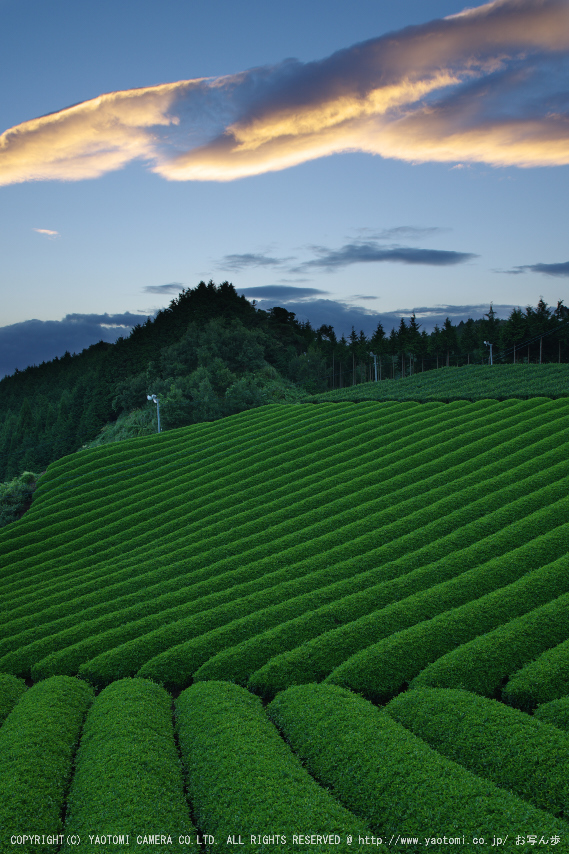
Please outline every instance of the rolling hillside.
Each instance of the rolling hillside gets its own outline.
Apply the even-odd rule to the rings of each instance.
[[[448,402],[455,400],[464,400],[528,398],[543,395],[554,398],[569,397],[569,364],[537,364],[517,363],[519,364],[469,365],[419,372],[395,380],[387,379],[384,374],[381,382],[369,382],[345,388],[337,388],[324,394],[314,395],[314,400],[318,402],[336,401],[393,400],[404,401],[409,400],[426,402],[433,399]]]
[[[53,463],[38,484],[30,512],[0,532],[0,697],[7,716],[0,733],[6,749],[26,726],[27,742],[35,746],[53,697],[73,712],[55,742],[68,745],[56,790],[34,772],[41,797],[55,804],[55,813],[41,825],[83,838],[105,825],[108,834],[142,833],[143,816],[152,813],[161,787],[171,789],[171,812],[162,814],[155,831],[172,829],[173,843],[132,842],[136,851],[216,851],[229,834],[245,837],[248,852],[279,849],[354,850],[356,837],[382,837],[380,850],[449,851],[443,836],[458,838],[454,849],[466,851],[475,836],[509,837],[502,850],[530,852],[535,832],[559,851],[569,851],[569,789],[560,770],[558,789],[544,800],[535,794],[540,785],[521,787],[521,769],[494,779],[486,767],[469,766],[470,754],[447,756],[440,737],[408,722],[403,699],[440,697],[461,688],[464,739],[483,720],[488,752],[500,767],[500,737],[490,738],[504,722],[484,709],[504,709],[516,726],[538,727],[540,750],[569,751],[569,734],[531,714],[536,706],[569,695],[567,644],[569,640],[569,399],[561,396],[498,400],[330,402],[266,406],[216,421],[83,451]],[[127,794],[115,801],[104,784],[124,751],[130,757],[119,776]],[[25,851],[93,850],[88,845],[58,841],[19,845]],[[23,829],[34,825],[35,808],[14,792]],[[14,769],[0,753],[0,779],[10,780]],[[167,692],[175,696],[176,743]],[[37,755],[12,760],[42,766]],[[319,834],[311,844],[292,836]],[[81,740],[76,716],[87,720]],[[386,773],[378,778],[376,750]],[[2,837],[0,851],[13,850]]]

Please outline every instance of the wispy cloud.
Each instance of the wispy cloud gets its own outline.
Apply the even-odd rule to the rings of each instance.
[[[47,237],[52,239],[60,236],[59,232],[54,230],[37,228],[33,228],[34,231],[40,234],[46,235]]]
[[[242,254],[230,254],[223,257],[219,263],[219,268],[223,270],[234,271],[238,271],[252,267],[271,267],[281,265],[292,259],[290,257],[284,258],[275,258],[262,253],[246,253]]]
[[[569,262],[565,262],[563,263],[556,263],[550,264],[544,263],[540,263],[528,266],[527,269],[533,272],[543,273],[549,275],[567,277],[569,276]]]
[[[365,240],[388,240],[390,241],[403,239],[413,241],[419,241],[451,230],[447,228],[433,227],[398,226],[378,231],[368,228],[364,228],[356,229],[356,232],[362,236],[358,239]]]
[[[547,275],[559,277],[569,277],[569,262],[564,262],[560,263],[539,263],[531,265],[523,265],[515,267],[509,270],[496,270],[493,272],[505,273],[513,275],[518,275],[529,271],[530,272],[542,273]]]
[[[171,282],[173,283],[162,284],[164,285],[147,286],[143,288],[143,292],[159,294],[178,293],[183,289],[183,283],[177,282]]]
[[[303,271],[316,268],[325,270],[329,272],[356,263],[383,262],[393,262],[418,265],[445,266],[460,264],[477,257],[472,253],[468,253],[444,250],[435,250],[401,246],[386,248],[373,241],[347,244],[337,250],[332,250],[321,247],[313,247],[320,256],[303,263],[294,269],[298,271]]]
[[[323,60],[305,63],[292,60],[220,78],[202,78],[107,94],[11,128],[0,137],[0,184],[46,179],[73,180],[96,177],[138,158],[168,180],[229,180],[281,169],[343,151],[361,151],[414,162],[484,162],[495,165],[549,166],[569,163],[569,114],[567,95],[569,32],[568,0],[496,0],[456,15],[375,38],[340,51]]]
[[[267,286],[258,286],[246,288],[237,288],[238,292],[249,298],[257,299],[260,298],[268,298],[283,302],[287,302],[291,300],[299,300],[308,298],[312,299],[320,295],[326,295],[329,291],[313,288],[306,288],[289,285],[269,285]]]

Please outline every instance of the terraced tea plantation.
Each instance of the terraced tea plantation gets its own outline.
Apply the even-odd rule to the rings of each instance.
[[[466,851],[483,844],[526,854],[540,847],[569,852],[569,709],[569,399],[536,398],[442,402],[337,402],[267,406],[225,419],[81,452],[52,464],[39,482],[30,512],[0,532],[0,792],[0,852],[121,851],[137,851],[218,852],[241,842],[247,851],[337,850]]]
[[[465,400],[525,398],[541,395],[556,398],[569,396],[569,364],[530,364],[518,363],[514,364],[477,365],[443,368],[421,372],[397,380],[386,379],[385,370],[381,382],[369,382],[343,388],[313,396],[316,401],[407,400],[421,401],[438,400],[446,402],[454,400]]]

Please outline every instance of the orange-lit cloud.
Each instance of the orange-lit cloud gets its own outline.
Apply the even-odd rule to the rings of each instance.
[[[37,228],[33,228],[34,231],[40,234],[46,235],[50,238],[55,238],[60,236],[59,232],[54,230]]]
[[[258,68],[223,78],[191,80],[105,95],[12,128],[0,137],[0,184],[43,179],[75,180],[97,177],[136,159],[145,161],[153,171],[170,180],[229,180],[286,168],[316,158],[346,151],[361,151],[414,162],[483,162],[498,166],[547,166],[569,164],[569,0],[498,0],[452,16],[373,39],[338,52],[321,61],[304,64],[290,60],[273,67]]]

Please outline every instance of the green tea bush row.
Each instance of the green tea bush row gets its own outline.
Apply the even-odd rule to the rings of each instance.
[[[533,485],[539,484],[542,479],[541,467],[547,463],[542,459],[541,463],[532,460],[524,466],[514,469],[518,473],[515,486],[510,486],[505,491],[497,489],[501,482],[507,482],[513,478],[512,470],[492,479],[489,486],[485,486],[484,482],[478,482],[467,490],[462,490],[460,494],[464,502],[471,501],[478,495],[490,491],[491,495],[457,511],[449,516],[448,511],[457,504],[455,498],[450,497],[435,504],[436,494],[431,494],[432,502],[429,507],[389,525],[384,524],[393,514],[393,508],[388,508],[376,516],[366,513],[367,520],[372,526],[372,532],[366,536],[364,541],[372,545],[377,541],[376,528],[381,526],[382,539],[396,541],[398,533],[408,528],[415,529],[414,538],[420,537],[421,541],[439,538],[449,527],[457,529],[466,524],[467,520],[496,509],[505,501],[519,493],[519,479],[528,471],[538,468],[539,474],[526,479],[524,491],[530,492]],[[115,621],[126,625],[113,629],[107,637],[98,633],[103,631],[105,624],[109,623],[110,617],[106,616],[95,621],[85,621],[80,625],[64,631],[53,637],[47,645],[46,651],[64,647],[74,642],[80,642],[81,637],[97,635],[97,639],[93,641],[98,647],[98,652],[105,650],[103,644],[110,640],[112,645],[118,645],[122,636],[123,642],[134,636],[139,636],[163,623],[160,616],[167,620],[172,621],[196,610],[194,601],[186,604],[190,591],[173,594],[172,599],[182,598],[184,605],[168,607],[169,603],[153,601],[147,610],[161,613],[131,622],[127,619],[132,615],[135,619],[142,610],[140,604],[132,606],[131,610],[120,613],[111,600],[107,605],[107,611],[117,611]],[[317,558],[321,560],[325,554],[329,564],[330,550],[327,541],[332,538],[336,540],[339,531],[327,538],[314,539],[311,544],[311,548],[305,547],[304,551],[314,551],[316,546]],[[346,531],[339,527],[350,553],[366,551],[359,546],[360,539],[351,539],[356,535],[352,525]],[[420,523],[431,518],[434,511],[440,518],[429,526],[429,530],[420,531]],[[0,651],[4,651],[7,645],[20,644],[23,638],[11,637],[0,647]],[[560,463],[548,471],[549,478],[553,479],[556,470],[565,471],[566,463]],[[293,590],[286,589],[286,595],[294,595],[295,588],[306,584],[304,579],[298,582],[291,582]],[[275,589],[264,594],[280,601],[284,597]],[[263,607],[262,593],[258,593],[253,610]],[[518,504],[535,503],[537,499],[526,496],[518,500]],[[41,616],[36,617],[40,625],[34,632],[36,637],[46,635],[41,629]],[[498,513],[492,519],[497,528],[502,527],[503,521]],[[544,500],[548,503],[552,498],[551,488],[549,488]],[[235,599],[236,593],[228,591],[226,598]],[[35,643],[35,649],[44,642],[38,639]],[[35,655],[33,644],[27,654]],[[417,504],[417,499],[411,499],[411,508]],[[246,613],[249,609],[248,603],[243,603]],[[448,487],[442,487],[442,493],[448,492]],[[309,579],[308,584],[309,589],[314,586]],[[8,663],[1,659],[0,667]],[[511,514],[515,511],[510,507],[507,514]],[[428,496],[423,496],[422,504]],[[317,585],[323,582],[316,579]],[[406,552],[410,544],[406,543]],[[234,619],[243,614],[236,614]]]
[[[468,570],[464,565],[461,572],[445,581],[439,562],[390,582],[384,583],[346,597],[338,598],[329,605],[288,623],[288,632],[283,625],[211,657],[194,675],[194,679],[224,679],[246,684],[252,673],[260,668],[273,656],[282,656],[284,650],[297,647],[304,641],[367,616],[360,624],[344,634],[344,638],[360,633],[361,643],[366,644],[384,637],[466,603],[513,582],[526,574],[529,567],[518,555],[509,555],[508,560],[496,559]],[[329,656],[325,662],[314,655],[314,646],[308,656],[312,666],[311,675],[305,674],[303,681],[319,681],[337,665],[337,660],[332,666]],[[339,632],[335,631],[333,648],[337,654]],[[543,561],[543,552],[537,560]]]
[[[528,853],[534,850],[530,845],[514,846],[513,842],[519,834],[537,833],[549,837],[555,833],[566,842],[569,831],[569,825],[486,780],[482,779],[442,756],[384,712],[360,697],[334,686],[305,685],[292,687],[278,695],[268,707],[267,712],[312,775],[349,809],[366,821],[390,849],[420,852],[426,849],[447,854],[450,846],[448,839],[457,840],[461,849],[463,840],[483,837],[487,844],[495,837],[509,837],[512,844],[503,850]],[[401,836],[418,840],[412,848],[396,846]]]
[[[245,843],[247,851],[263,853],[278,850],[296,850],[307,848],[303,843],[295,844],[293,835],[317,834],[332,837],[331,844],[324,842],[309,847],[320,852],[347,851],[346,834],[366,836],[369,832],[366,824],[345,809],[311,778],[284,743],[266,716],[259,700],[240,687],[228,683],[210,682],[193,686],[182,693],[176,701],[177,731],[196,823],[202,833],[215,836],[217,845],[206,844],[206,850],[214,852],[230,837]],[[335,836],[340,836],[341,844],[335,844]]]
[[[72,540],[70,536],[69,525],[63,527],[64,534],[56,534],[48,540],[44,539],[31,547],[31,567],[39,549],[44,563],[42,575],[45,579],[46,562],[51,553],[47,551],[50,545],[60,542],[60,549],[55,549],[59,563],[59,573],[61,573],[61,556],[72,551],[74,562],[87,550],[91,561],[104,552],[120,554],[120,543],[125,534],[125,503],[120,496],[114,503],[116,507],[114,529],[109,515],[111,508],[107,507],[105,531],[105,536],[101,538],[101,532],[94,523],[92,515],[87,514],[88,522],[83,526],[85,530],[82,537],[81,516],[75,521]],[[176,513],[185,511],[172,509],[172,499],[162,502],[168,511],[168,515],[158,531],[156,521],[157,503],[155,490],[147,508],[130,515],[130,523],[128,530],[131,549],[137,544],[132,542],[134,537],[140,540],[139,547],[147,546],[150,542],[154,543],[158,535],[163,536],[168,533],[180,536],[179,527],[176,521]],[[405,434],[399,443],[401,447],[400,453],[403,460],[409,455],[409,435],[415,442],[419,441],[416,424],[410,418],[410,424],[404,429],[402,428],[396,432]],[[279,451],[284,460],[282,474],[287,474],[290,482],[291,476],[297,476],[299,467],[297,462],[287,454],[279,446]],[[297,442],[299,455],[304,461],[308,452],[306,437],[301,436]],[[432,423],[431,428],[423,430],[432,446],[431,432],[433,428],[441,429],[440,418]],[[242,486],[243,475],[239,466],[233,476],[233,481],[238,480]],[[353,435],[352,444],[362,430],[355,430],[353,423],[355,416],[352,416],[350,423]],[[456,420],[458,416],[447,406],[446,418]],[[321,464],[321,448],[319,442],[312,442]],[[206,480],[203,488],[211,494],[211,474]],[[275,459],[270,459],[274,477],[278,476],[280,470],[275,467]],[[108,542],[115,542],[114,534],[118,534],[118,541],[109,552]],[[266,492],[266,478],[263,470],[261,489]],[[10,568],[13,579],[18,568],[18,563]],[[153,472],[149,469],[148,480],[152,480]],[[26,553],[26,547],[20,551],[20,558]],[[149,520],[153,521],[152,530],[149,531]],[[200,497],[193,491],[194,500]],[[138,516],[139,522],[138,526],[134,524]],[[274,450],[267,458],[274,457]],[[337,428],[332,435],[336,438]],[[248,470],[251,464],[250,459],[247,465]],[[201,530],[198,525],[198,538]],[[466,416],[463,412],[461,420]]]
[[[499,398],[532,397],[536,395],[557,398],[566,398],[569,394],[569,372],[567,364],[528,365],[524,364],[485,366],[472,365],[431,370],[400,379],[366,383],[313,396],[314,402],[381,400],[437,400],[446,401],[457,396],[462,399]]]
[[[259,625],[268,628],[326,602],[325,597],[320,594],[290,599],[291,592],[300,587],[300,582],[296,580],[288,585],[262,592],[202,614],[170,623],[145,634],[139,629],[149,621],[139,621],[100,635],[81,643],[80,648],[64,655],[74,655],[74,667],[78,660],[76,652],[83,656],[89,648],[104,649],[103,643],[109,651],[83,663],[78,671],[82,676],[99,685],[106,684],[111,679],[134,674],[146,661],[183,642],[185,648],[175,651],[176,670],[181,656],[185,662],[184,673],[188,676],[188,667],[198,667],[214,652],[259,633]],[[548,504],[557,493],[565,494],[566,486],[562,480],[559,485],[544,487],[540,492],[547,507],[547,526],[555,522],[555,505]],[[48,661],[37,662],[34,669],[34,678],[49,675],[54,660],[54,656]],[[195,643],[189,640],[221,626],[214,643],[211,635],[197,642],[200,652],[191,656],[189,647],[195,648]],[[501,511],[497,511],[484,517],[499,530],[505,525]],[[328,563],[334,563],[335,552],[326,549],[324,537],[319,541],[321,549],[320,558],[324,557]],[[453,526],[444,518],[428,526],[440,531],[449,527],[459,528],[458,519]],[[269,596],[281,604],[262,611],[263,603]],[[523,507],[529,502],[536,505],[536,496],[527,496],[517,502]],[[493,501],[499,502],[499,493],[495,493],[492,499],[488,498],[483,502],[487,512]],[[234,621],[248,614],[255,614],[238,627]],[[469,514],[468,508],[456,514],[463,523]],[[509,504],[505,511],[507,522],[514,512]],[[337,597],[336,590],[329,590],[328,601]],[[426,533],[420,531],[414,536],[426,539]],[[309,575],[302,582],[308,585],[312,583]],[[0,666],[5,667],[8,659],[0,659]],[[397,541],[400,555],[403,550],[401,541]],[[63,656],[57,655],[58,668]],[[535,519],[531,529],[535,537]],[[145,677],[151,675],[144,670]],[[562,499],[565,505],[569,499]]]
[[[97,696],[87,716],[75,764],[76,768],[68,798],[65,826],[66,839],[73,835],[82,839],[80,844],[66,844],[62,851],[82,853],[93,851],[89,836],[97,833],[112,836],[129,835],[132,845],[137,836],[159,829],[160,833],[172,837],[172,843],[160,846],[161,852],[199,852],[201,847],[196,844],[197,833],[191,824],[188,805],[185,796],[181,765],[175,742],[171,708],[172,698],[160,687],[143,679],[116,681]],[[156,845],[136,845],[136,852],[156,852]],[[191,843],[179,845],[179,836],[191,838]]]
[[[81,557],[87,556],[91,564],[104,555],[108,557],[122,555],[121,543],[128,532],[131,555],[131,563],[138,551],[146,557],[146,549],[150,541],[154,544],[159,536],[163,544],[166,536],[173,540],[182,538],[187,546],[191,531],[189,527],[193,515],[197,515],[197,520],[194,524],[195,537],[199,542],[207,538],[203,529],[203,514],[212,510],[211,505],[206,508],[201,505],[211,504],[211,477],[206,478],[204,488],[207,492],[209,500],[204,501],[194,487],[191,496],[196,508],[189,516],[184,502],[180,505],[176,500],[178,496],[176,492],[167,500],[163,500],[163,496],[157,501],[156,490],[152,491],[147,509],[140,511],[137,526],[135,516],[129,514],[129,525],[125,527],[125,503],[124,496],[119,496],[114,503],[116,507],[116,523],[119,527],[118,533],[122,536],[112,538],[108,507],[106,516],[105,537],[101,537],[92,515],[86,514],[88,522],[85,526],[88,532],[82,539],[83,548],[80,547],[81,517],[77,518],[75,526],[64,525],[64,534],[58,535],[65,555],[71,548],[70,530],[73,529],[73,561],[70,565],[71,571],[76,575]],[[266,463],[270,457],[272,474],[269,489],[272,489],[276,478],[284,477],[282,498],[289,497],[289,509],[290,501],[291,481],[303,475],[310,462],[305,438],[299,440],[299,454],[305,466],[299,466],[299,461],[291,460],[290,453],[281,455],[285,461],[279,468],[274,458],[274,452],[265,459],[262,473],[256,483],[257,490],[265,496],[267,492]],[[41,545],[42,549],[42,571],[40,575],[43,587],[50,576],[50,570],[54,570],[57,565],[58,583],[63,568],[61,564],[62,550],[55,550],[58,562],[56,565],[50,557],[51,553],[46,553],[47,544],[44,540]],[[218,510],[224,510],[220,518],[223,524],[222,530],[226,538],[228,533],[233,533],[233,528],[228,527],[227,514],[228,495],[223,490],[217,489],[213,500],[219,502]],[[33,553],[27,561],[31,568],[35,568],[35,573],[27,573],[26,579],[29,587],[34,584],[37,568],[37,559],[39,544],[31,549]],[[235,493],[235,477],[237,477],[241,490],[248,488],[246,496],[250,501],[251,484],[245,486],[242,471],[238,468],[227,489]],[[320,470],[323,464],[321,444],[315,442],[313,450],[313,461]],[[357,456],[357,442],[351,437],[346,439],[344,451],[349,451],[352,458]],[[336,464],[338,475],[343,483],[345,472],[345,460],[339,458]],[[18,584],[18,567],[23,567],[25,563],[13,564],[11,575],[14,580],[11,585]],[[400,456],[407,458],[410,452],[410,441],[405,439],[405,448],[400,451]],[[162,522],[158,522],[157,512],[162,506],[168,511]],[[177,517],[181,513],[185,523],[182,533]],[[367,449],[370,462],[375,456]],[[408,432],[415,429],[412,424],[407,428]],[[219,476],[214,479],[219,487]],[[147,522],[150,517],[152,521],[152,526]],[[283,504],[279,509],[281,517]],[[19,555],[26,553],[24,548]],[[5,596],[12,591],[6,590]],[[420,440],[415,436],[415,443]],[[425,440],[427,448],[429,439]],[[150,471],[149,480],[153,477]],[[109,540],[114,544],[110,547]],[[377,468],[377,455],[375,457]],[[361,434],[361,429],[356,433]],[[432,431],[428,430],[427,435]]]
[[[109,466],[105,466],[105,458],[108,454],[98,453],[64,458],[63,471],[58,475],[59,462],[51,464],[49,475],[44,476],[36,494],[34,506],[42,506],[42,514],[34,526],[33,540],[38,538],[38,531],[50,524],[48,520],[64,520],[73,519],[79,505],[86,503],[92,505],[108,499],[109,489],[116,487],[116,481],[120,480],[123,485],[128,478],[128,491],[147,484],[149,469],[157,469],[159,478],[178,474],[185,469],[191,470],[197,462],[203,464],[202,450],[195,450],[195,428],[198,424],[181,434],[179,430],[168,433],[169,441],[165,442],[163,437],[158,438],[158,448],[154,436],[146,443],[121,443],[114,448],[113,461]],[[224,444],[209,431],[200,444],[209,457],[217,452],[232,450],[232,440],[228,438]],[[233,422],[231,426],[233,434],[238,441],[246,441],[250,434],[258,431],[253,417],[241,429]],[[4,547],[7,553],[14,540],[22,539],[22,535],[12,531],[5,537]],[[291,413],[281,410],[280,421],[287,420]],[[85,465],[85,457],[91,457],[91,465]],[[185,453],[180,453],[182,443]],[[268,421],[269,426],[275,421]]]
[[[471,771],[514,793],[535,806],[565,820],[569,819],[569,780],[567,774],[569,763],[569,736],[544,723],[494,700],[481,697],[460,689],[436,689],[422,688],[401,693],[385,707],[385,712],[440,753]]]
[[[569,695],[567,695],[538,706],[534,713],[534,717],[539,720],[554,726],[569,733]]]
[[[266,514],[264,520],[268,526],[272,520],[271,511],[276,524],[282,524],[283,511],[290,513],[290,504],[294,505],[296,513],[312,511],[312,516],[318,519],[325,513],[323,506],[326,500],[327,488],[332,501],[328,505],[329,513],[347,511],[355,518],[355,513],[352,509],[354,493],[358,495],[359,503],[379,498],[378,493],[385,494],[385,486],[379,487],[377,470],[378,466],[376,452],[360,455],[360,463],[351,469],[352,476],[348,484],[342,483],[342,497],[338,498],[339,477],[345,482],[345,466],[349,459],[343,458],[341,454],[336,453],[330,457],[329,466],[333,460],[335,464],[329,469],[331,477],[323,478],[319,473],[316,477],[311,475],[306,490],[304,501],[299,500],[303,497],[292,491],[288,476],[284,482],[283,496],[273,508],[266,500],[266,485],[264,485]],[[232,534],[241,539],[247,534],[247,529],[240,528],[240,521],[248,522],[253,534],[258,533],[258,521],[251,522],[251,510],[256,514],[260,494],[247,495],[248,502],[242,502],[243,506],[249,505],[247,510],[231,516]],[[33,596],[29,597],[29,605],[17,608],[13,597],[11,603],[12,623],[16,614],[25,614],[27,608],[31,611],[30,619],[35,626],[37,622],[37,590],[34,586]],[[213,544],[208,537],[208,527],[199,527],[199,535],[196,539],[196,545],[206,540],[206,551],[212,551]],[[218,515],[224,520],[224,529],[228,526],[227,516],[228,507],[223,501]],[[440,461],[438,468],[443,467],[447,472],[453,461],[447,453],[446,459]],[[314,509],[314,487],[316,481],[319,486],[319,507]],[[46,599],[50,592],[50,587],[43,584],[42,589],[42,599]],[[424,473],[417,470],[420,460],[414,459],[415,469],[418,478]],[[65,591],[66,604],[69,608],[69,583]],[[457,454],[464,459],[464,451],[462,442]],[[189,526],[184,526],[185,546],[189,545],[186,532]],[[320,452],[315,456],[321,465],[322,459]],[[356,452],[350,447],[350,459]],[[84,610],[86,602],[82,600],[80,608]],[[63,581],[58,579],[57,586],[62,587]],[[393,494],[393,501],[397,501],[397,494]],[[419,500],[425,504],[426,496]],[[498,436],[494,438],[493,445],[500,435],[498,430]],[[492,440],[486,437],[487,446]],[[221,537],[227,537],[225,529]],[[409,493],[409,483],[405,492]],[[275,484],[274,476],[270,483]],[[430,460],[433,455],[429,450]],[[340,463],[335,462],[340,457]],[[504,448],[505,455],[508,448]],[[24,627],[21,623],[18,628]]]
[[[27,687],[24,681],[8,673],[0,673],[0,726],[27,689]]]
[[[227,485],[240,485],[243,480],[243,467],[247,470],[251,479],[257,462],[263,463],[269,457],[274,457],[274,439],[270,443],[265,440],[267,447],[254,450],[247,455],[241,450],[228,454],[216,464],[204,464],[203,459],[196,460],[203,481],[202,490],[206,498],[211,495],[212,474],[225,479]],[[293,462],[293,451],[303,458],[313,445],[315,451],[322,440],[334,436],[338,431],[338,425],[324,418],[316,409],[311,431],[298,429],[293,440],[283,441],[276,457],[282,458],[282,466],[290,469]],[[88,490],[78,511],[77,506],[69,510],[69,516],[60,521],[67,522],[74,521],[74,540],[79,543],[82,538],[89,544],[92,530],[92,513],[94,509]],[[70,548],[69,537],[65,537],[66,525],[61,535],[53,534],[46,538],[35,537],[36,543],[23,541],[19,556],[21,562],[28,552],[32,559],[42,545],[45,552],[59,545]],[[171,474],[168,484],[171,512],[176,513],[176,505],[172,506],[172,499],[176,494],[176,487],[187,486],[190,474],[194,494],[199,497],[200,489],[195,484],[195,467],[184,475],[178,476],[179,484],[172,484]],[[110,503],[108,493],[103,507],[110,529],[113,523],[118,524],[114,517],[121,511],[121,496]],[[157,481],[162,465],[152,467],[146,464],[145,483],[155,500]],[[144,520],[147,510],[139,508],[138,503],[133,503],[130,516]],[[139,502],[144,493],[139,484],[132,494]],[[352,421],[365,420],[364,412],[352,417]],[[313,429],[320,420],[325,424],[318,430]],[[263,430],[259,429],[259,438],[261,446]],[[81,525],[81,517],[86,516],[86,521]],[[256,476],[261,477],[261,469]],[[124,501],[122,511],[124,520]]]
[[[53,854],[58,851],[61,840],[58,836],[63,830],[61,817],[71,775],[73,758],[86,712],[93,699],[93,691],[85,682],[62,675],[36,685],[25,693],[8,716],[0,730],[0,845],[2,851],[14,850],[9,843],[11,836],[28,836],[16,847],[27,854]],[[30,835],[39,836],[41,840],[29,839]]]
[[[540,654],[536,660],[529,663],[511,676],[503,691],[503,699],[509,704],[518,708],[528,711],[543,703],[562,697],[569,694],[569,639],[560,644]]]
[[[460,687],[478,694],[494,697],[511,675],[548,649],[569,639],[569,594],[566,593],[543,605],[543,597],[537,595],[533,605],[540,605],[524,615],[508,621],[481,637],[477,637],[430,665],[414,680],[413,686]],[[559,585],[559,592],[563,591],[563,584]]]
[[[189,544],[188,537],[188,525],[187,523],[180,532],[180,524],[171,520],[165,523],[166,531],[163,526],[153,524],[152,529],[154,544],[159,537],[161,542],[161,551],[168,547],[170,557],[174,546],[173,539],[183,542],[186,548]],[[411,449],[406,442],[403,450],[399,452],[399,458],[396,462],[387,458],[385,461],[396,476],[402,477],[402,469],[408,470],[411,465],[415,470],[422,460],[416,458],[411,460]],[[148,551],[145,545],[134,549],[133,538],[135,532],[131,528],[125,527],[123,518],[122,525],[124,529],[123,538],[128,533],[130,537],[129,564],[136,566],[136,561],[140,562],[141,556],[143,563],[148,561]],[[51,592],[51,577],[53,570],[49,569],[51,562],[46,560],[44,555],[41,565],[42,582],[40,587],[44,599],[46,594]],[[64,594],[68,598],[70,578],[68,573],[66,578],[61,578],[61,573],[65,568],[59,559],[57,563],[57,580],[54,586],[61,591],[60,597]],[[285,481],[280,505],[276,509],[276,520],[282,520],[283,508],[283,501],[291,504],[290,497],[290,474]],[[26,582],[29,592],[26,596],[30,604],[36,605],[38,591],[35,577],[30,577]],[[196,545],[206,541],[206,550],[212,551],[212,543],[208,541],[207,535],[202,525],[197,524],[196,533]],[[78,576],[83,580],[84,573],[78,569],[83,560],[75,550],[73,562],[69,566],[74,576]],[[432,449],[432,437],[430,430],[426,441],[424,454],[425,462],[433,462]],[[220,506],[220,518],[224,520],[222,536],[227,540],[227,506],[223,502]],[[367,470],[375,473],[376,484],[378,480],[377,470],[378,466],[377,454],[370,454],[369,459],[373,464],[372,468]],[[453,445],[462,452],[462,457],[465,457],[464,440],[462,436],[454,439]],[[267,487],[264,483],[259,489],[259,495],[248,496],[249,501],[255,499],[259,500],[261,494],[266,498]],[[342,464],[338,466],[338,473],[343,483],[345,479],[345,459]],[[89,565],[101,558],[101,554],[95,555],[89,548]],[[22,585],[16,578],[10,588],[17,587],[21,598],[23,590]],[[232,528],[231,537],[242,537],[245,532]],[[336,477],[335,491],[333,482],[330,486],[332,487],[331,496],[337,498],[338,482]],[[476,437],[473,433],[474,426],[470,424],[469,441],[473,442]],[[485,429],[479,435],[486,436],[487,445],[492,438]],[[513,428],[509,436],[518,435],[519,425],[516,420],[515,433]],[[11,589],[12,599],[9,606],[13,608],[16,604],[13,600],[15,589]],[[506,435],[503,429],[502,431],[497,431],[496,442],[502,436]],[[143,525],[144,537],[148,537],[148,525]],[[560,429],[563,425],[552,424],[550,430]],[[321,467],[322,461],[322,453],[318,451],[317,458]],[[313,495],[313,482],[310,487],[307,495]],[[116,544],[115,551],[121,551],[121,544]],[[270,482],[273,484],[276,473],[273,469],[273,477]],[[257,523],[257,528],[253,525],[253,538],[258,527]],[[210,560],[221,555],[209,555]],[[440,449],[442,454],[445,450],[444,445]],[[388,478],[390,471],[386,470],[385,474]],[[541,418],[537,420],[544,426]],[[246,516],[244,520],[248,521],[250,517]],[[10,593],[7,588],[6,596]],[[347,491],[344,486],[342,492]],[[356,452],[352,448],[352,454]],[[203,544],[200,548],[203,552]],[[323,501],[324,496],[320,496]],[[441,443],[441,437],[438,438]],[[344,501],[348,500],[347,496]],[[186,519],[186,523],[190,521]]]
[[[385,638],[393,631],[402,632],[405,628],[406,615],[404,607],[393,606],[389,610],[392,615],[392,624],[386,626],[383,620],[385,614],[384,609],[376,610],[347,624],[328,631],[275,656],[251,675],[248,684],[249,689],[267,698],[291,684],[319,681],[360,651]],[[561,560],[560,568],[556,563],[552,569],[553,573],[563,572],[563,556],[569,546],[569,524],[558,526],[559,518],[567,518],[563,503],[556,518],[547,517],[554,530],[536,537],[536,523],[544,522],[544,513],[541,511],[461,551],[460,531],[456,538],[456,549],[437,561],[437,554],[432,554],[433,563],[428,567],[442,578],[453,578],[472,569],[474,578],[488,570],[494,578],[496,572],[511,572],[514,578],[542,567],[547,576],[550,572],[546,563]],[[473,612],[468,611],[474,630],[477,624],[476,607]],[[512,542],[523,542],[524,538],[527,542],[521,547],[511,549]],[[421,628],[416,630],[421,634],[428,624],[420,618]],[[430,661],[419,659],[419,670]],[[443,630],[440,641],[444,652],[445,634]],[[407,653],[402,653],[403,662]],[[488,561],[489,554],[495,555]]]
[[[392,635],[356,654],[339,666],[327,677],[327,681],[358,691],[374,701],[382,702],[399,693],[403,686],[424,670],[425,674],[413,684],[443,687],[462,687],[472,690],[472,679],[459,678],[455,668],[444,667],[440,679],[434,665],[442,656],[461,647],[461,678],[465,668],[466,657],[470,667],[477,665],[477,671],[490,668],[490,662],[478,657],[487,653],[495,656],[496,648],[485,642],[480,649],[481,636],[501,627],[517,615],[526,615],[538,604],[549,603],[543,607],[553,609],[551,625],[547,624],[544,629],[557,627],[557,635],[563,632],[562,601],[556,597],[569,586],[569,576],[558,571],[567,563],[564,557],[550,565],[535,570],[512,584]],[[514,657],[516,649],[508,647]],[[425,669],[429,665],[433,668],[429,673]],[[569,630],[566,620],[565,631]],[[562,599],[569,599],[566,593]]]

